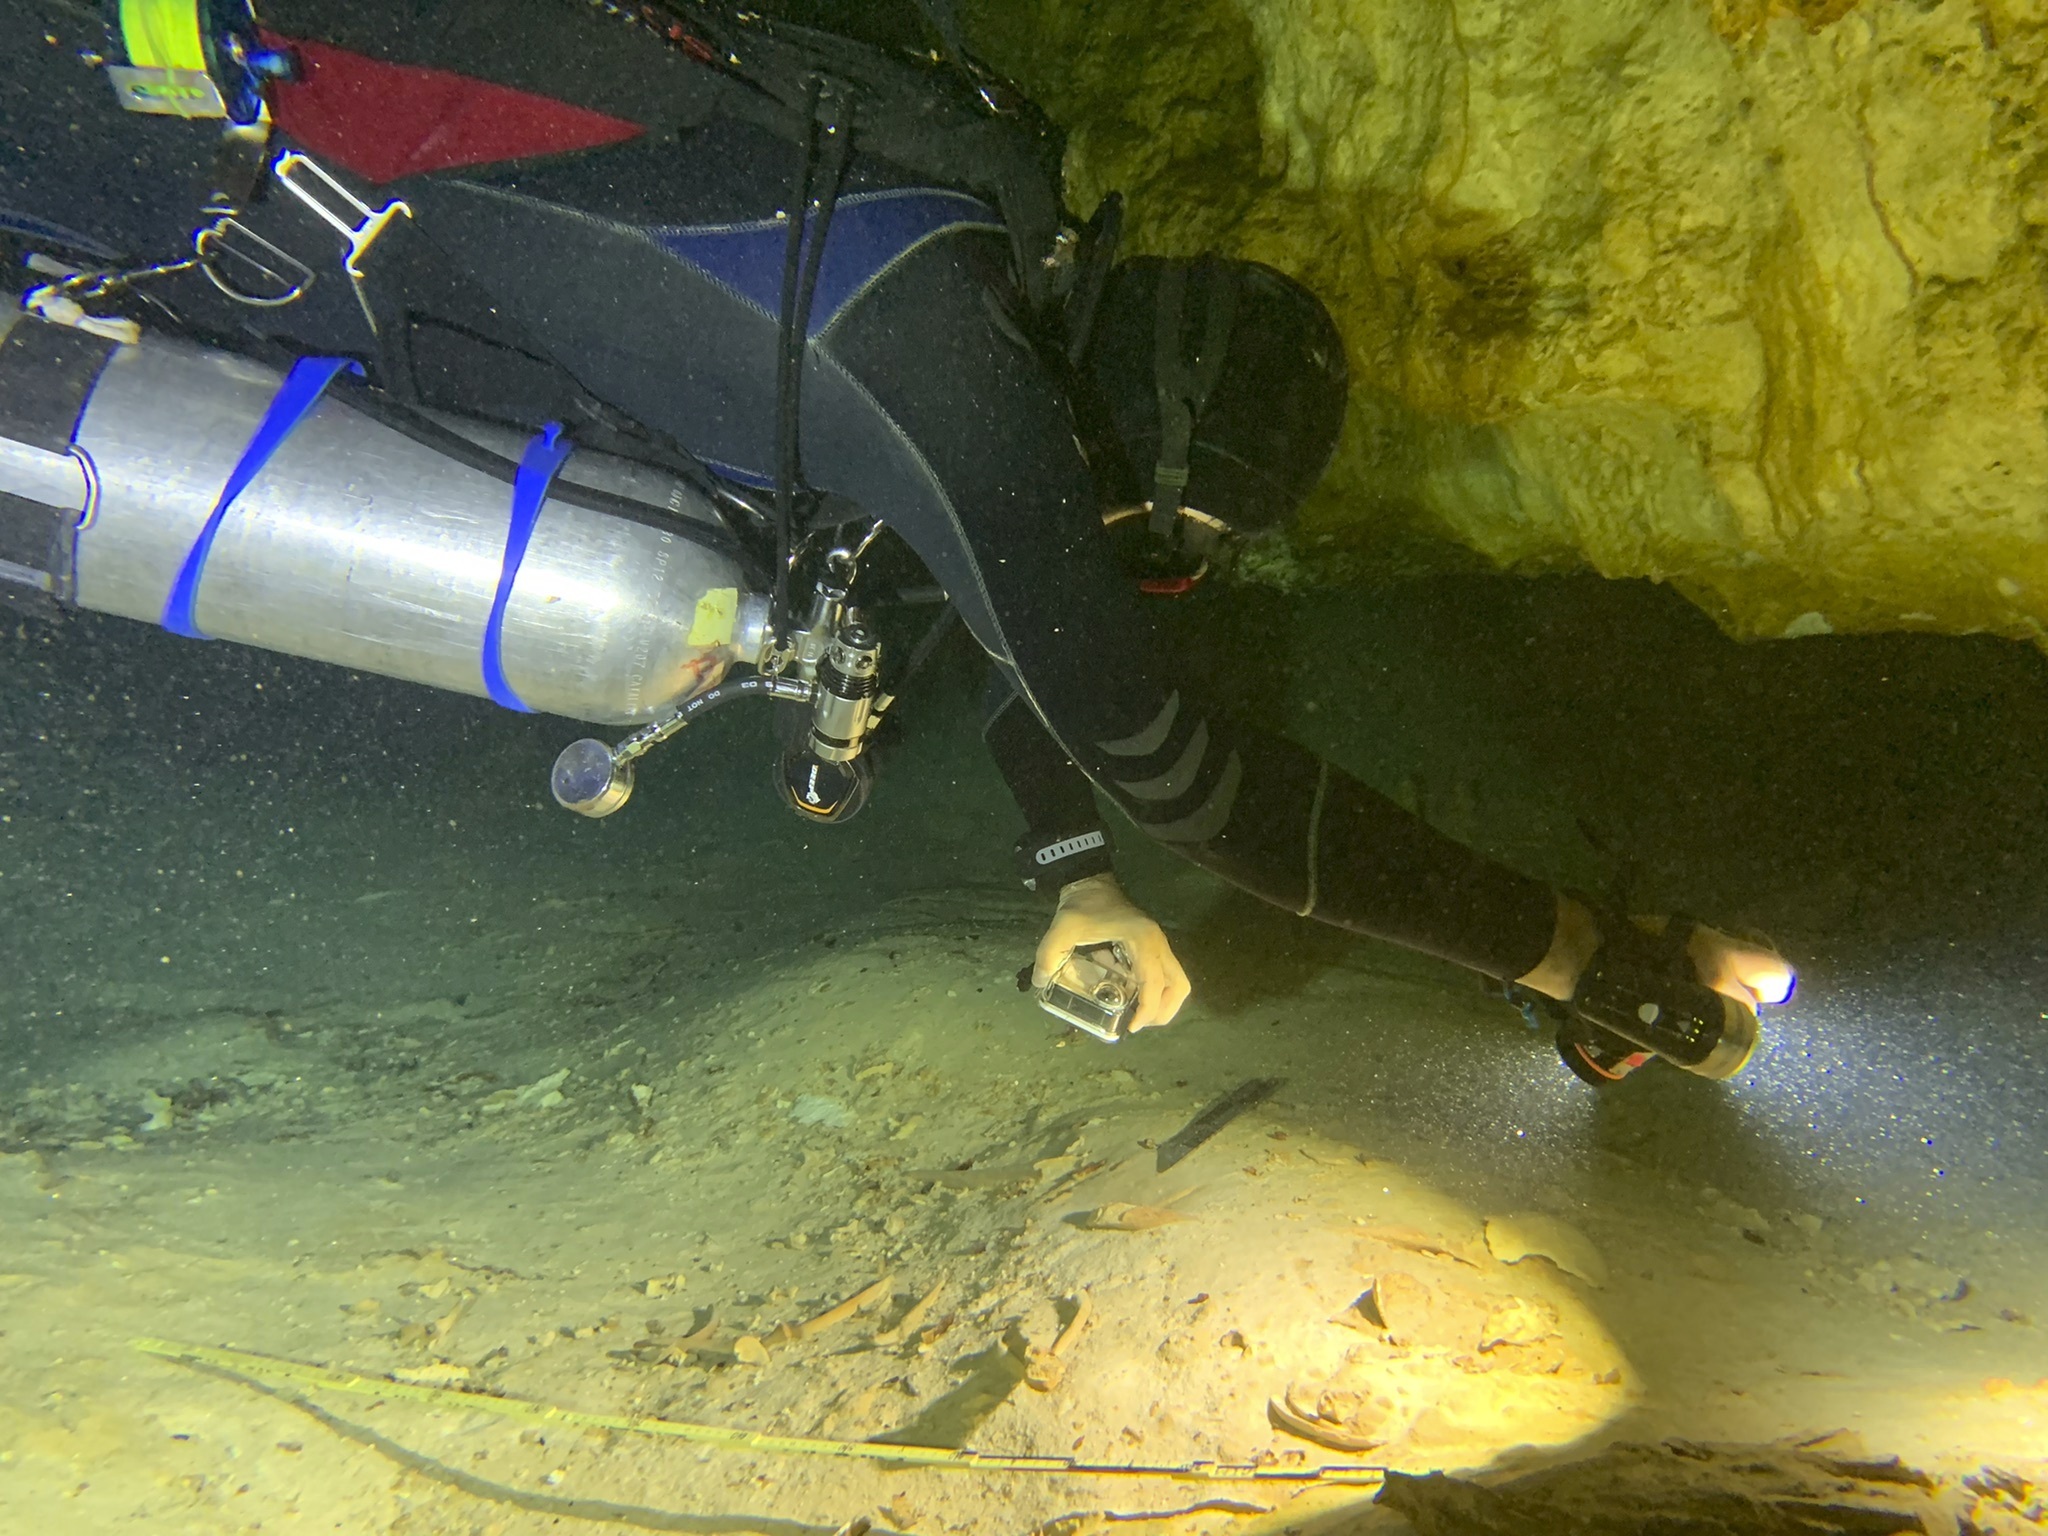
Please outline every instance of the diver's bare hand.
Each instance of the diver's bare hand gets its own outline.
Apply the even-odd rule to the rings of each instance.
[[[1032,983],[1042,989],[1078,948],[1113,942],[1120,944],[1130,961],[1139,991],[1138,1007],[1128,1027],[1130,1032],[1171,1023],[1192,991],[1184,971],[1159,925],[1127,898],[1113,874],[1102,873],[1069,883],[1060,891],[1057,913],[1035,952]]]
[[[1686,947],[1698,975],[1706,985],[1754,1010],[1760,1005],[1778,1005],[1790,999],[1797,977],[1789,963],[1769,947],[1744,941],[1702,924],[1695,927]],[[1601,936],[1593,914],[1577,900],[1560,894],[1556,932],[1550,952],[1536,968],[1517,980],[1523,985],[1564,1001],[1572,998],[1578,978],[1599,947]],[[1664,918],[1634,920],[1652,932],[1662,931]]]
[[[1709,987],[1752,1008],[1782,1004],[1790,998],[1796,982],[1796,974],[1786,959],[1767,947],[1742,940],[1702,924],[1694,929],[1686,949],[1701,980]]]

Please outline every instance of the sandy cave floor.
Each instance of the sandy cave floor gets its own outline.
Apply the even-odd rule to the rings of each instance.
[[[593,827],[539,804],[538,777],[565,727],[108,623],[0,633],[0,960],[8,979],[0,1155],[0,1530],[451,1534],[621,1528],[828,1533],[859,1515],[892,1532],[1075,1532],[1146,1514],[1141,1530],[1482,1532],[1562,1528],[1558,1508],[1626,1513],[1639,1497],[1740,1506],[1721,1530],[2028,1530],[2048,1480],[2048,1189],[2032,1060],[2042,989],[2037,666],[2001,653],[1852,644],[1741,651],[1614,588],[1489,585],[1390,593],[1343,646],[1376,667],[1289,676],[1305,730],[1463,835],[1564,875],[1613,846],[1662,903],[1752,916],[1800,955],[1808,979],[1751,1074],[1722,1087],[1662,1071],[1595,1100],[1497,1003],[1442,965],[1295,924],[1130,848],[1132,888],[1169,924],[1198,984],[1185,1022],[1116,1048],[1061,1034],[1013,989],[1044,913],[1000,881],[1013,821],[973,740],[973,658],[934,668],[863,820],[819,840],[764,802],[758,720],[722,717],[651,768],[629,813]],[[1369,1493],[963,1475],[713,1451],[329,1393],[308,1410],[130,1348],[138,1334],[240,1348],[590,1409],[859,1441],[870,1436],[1121,1462],[1324,1458],[1486,1472],[1502,1504],[1371,1506]],[[1256,1077],[1282,1086],[1164,1175],[1155,1148],[1221,1095]],[[1348,1459],[1273,1428],[1269,1401],[1381,1446]],[[1024,1381],[1085,1291],[1094,1310],[1049,1393]],[[885,1300],[805,1342],[771,1338],[887,1277]],[[1863,1513],[1762,1520],[1815,1488]],[[1138,1231],[1088,1225],[1124,1206],[1172,1213]],[[1500,1260],[1514,1234],[1565,1259]],[[1333,634],[1331,613],[1302,610],[1303,643]],[[1675,675],[1710,707],[1668,710]],[[918,1328],[877,1341],[937,1287]],[[1602,655],[1597,687],[1569,659]],[[1372,1287],[1385,1327],[1353,1306]]]
[[[1533,1216],[1448,1194],[1419,1159],[1388,1155],[1328,1077],[1330,1020],[1414,1021],[1466,1004],[1401,966],[1333,972],[1286,1019],[1201,1024],[1113,1049],[1020,1018],[1007,963],[1036,913],[986,891],[955,902],[901,901],[863,931],[729,983],[718,1000],[655,999],[547,1036],[535,1026],[562,997],[432,997],[366,1017],[346,1005],[252,1016],[212,1008],[148,1035],[44,1099],[45,1137],[68,1145],[0,1160],[6,1311],[0,1379],[9,1528],[529,1532],[604,1503],[685,1518],[659,1529],[829,1530],[862,1513],[885,1529],[1022,1532],[1069,1514],[1175,1512],[1216,1496],[1274,1512],[1193,1512],[1150,1529],[1319,1529],[1370,1496],[949,1474],[713,1451],[328,1395],[322,1408],[472,1481],[461,1489],[246,1388],[131,1352],[135,1334],[219,1344],[589,1408],[854,1440],[877,1437],[1106,1461],[1366,1459],[1410,1470],[1484,1467],[1519,1447],[1569,1447],[1612,1439],[1764,1442],[1844,1429],[1953,1483],[1985,1462],[2040,1474],[2048,1356],[2023,1318],[2042,1303],[2032,1272],[1970,1271],[1862,1251],[1852,1222],[1810,1210],[1761,1211],[1605,1155],[1597,1205],[1556,1190]],[[1252,1075],[1283,1077],[1283,1088],[1162,1176],[1153,1149],[1219,1093]],[[1541,1257],[1501,1264],[1481,1223],[1515,1214],[1566,1221],[1593,1253],[1549,1241],[1592,1285]],[[1291,1392],[1297,1405],[1387,1441],[1367,1457],[1334,1457],[1269,1425],[1267,1402]],[[743,1364],[734,1343],[810,1317],[885,1275],[891,1295],[869,1313]],[[1028,1350],[1049,1346],[1081,1291],[1095,1310],[1050,1393],[1024,1384]],[[1079,1224],[1128,1203],[1181,1217],[1137,1232]],[[906,1342],[874,1338],[933,1286],[940,1297]],[[1377,1280],[1386,1328],[1346,1310]]]

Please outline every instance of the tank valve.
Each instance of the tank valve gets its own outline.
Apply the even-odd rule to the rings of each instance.
[[[879,689],[879,644],[866,624],[850,616],[836,630],[815,668],[809,728],[799,745],[783,753],[775,781],[786,803],[808,822],[835,823],[848,820],[865,806],[872,786],[872,767],[863,755],[869,734],[887,704]]]
[[[854,553],[836,549],[827,558],[825,576],[819,581],[807,627],[794,633],[769,670],[721,684],[687,700],[672,716],[634,732],[614,746],[592,737],[572,742],[557,757],[549,780],[554,799],[566,809],[596,819],[617,812],[632,795],[635,761],[713,707],[752,694],[808,706],[808,718],[798,743],[782,755],[776,780],[785,801],[814,823],[848,820],[867,802],[872,770],[863,756],[869,735],[891,701],[880,693],[880,641],[846,600],[856,571]]]

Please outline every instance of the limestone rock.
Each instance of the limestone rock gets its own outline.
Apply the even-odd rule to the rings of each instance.
[[[1133,196],[1132,247],[1187,252],[1211,245],[1279,265],[1325,294],[1347,336],[1357,383],[1347,437],[1304,531],[1360,540],[1398,528],[1445,532],[1508,568],[1572,567],[1672,581],[1738,635],[1760,637],[1908,627],[2048,638],[2048,363],[2037,338],[2048,315],[2048,4],[2041,0],[1525,0],[981,0],[976,42],[1070,127],[1069,195],[1083,211],[1112,186]]]
[[[1548,1259],[1563,1271],[1597,1287],[1604,1287],[1608,1278],[1607,1265],[1597,1249],[1585,1235],[1563,1220],[1543,1213],[1531,1212],[1489,1218],[1485,1225],[1485,1243],[1494,1257],[1504,1264],[1515,1264],[1533,1256]]]

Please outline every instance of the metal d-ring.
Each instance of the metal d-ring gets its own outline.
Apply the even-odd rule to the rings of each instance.
[[[298,300],[315,281],[314,269],[241,221],[236,209],[223,210],[194,236],[194,251],[202,270],[218,289],[236,301],[256,307],[282,307]],[[360,199],[316,161],[299,151],[284,151],[270,169],[275,182],[339,235],[346,245],[341,264],[373,335],[378,328],[363,286],[362,260],[395,218],[412,216],[410,206],[397,199],[375,208]]]
[[[316,279],[310,267],[243,223],[232,213],[222,213],[194,235],[193,248],[201,271],[223,294],[242,304],[263,308],[287,306],[301,297]],[[222,268],[229,260],[240,263],[260,279],[267,279],[274,287],[269,291],[253,291],[245,282]]]

